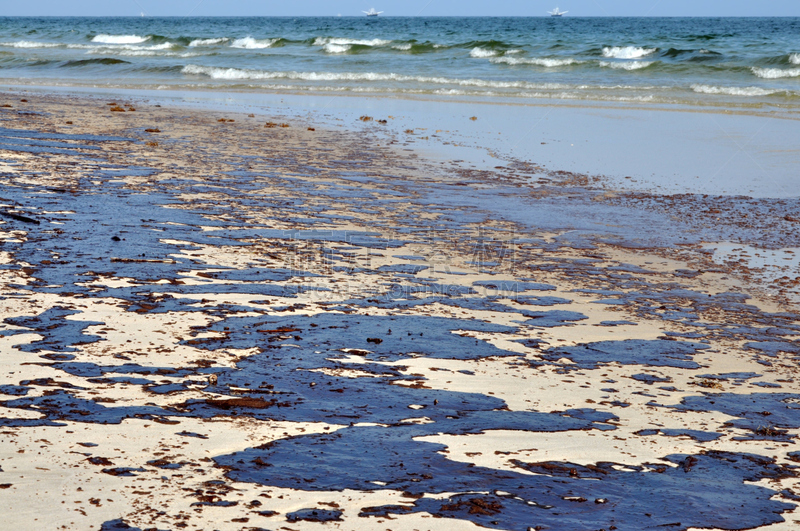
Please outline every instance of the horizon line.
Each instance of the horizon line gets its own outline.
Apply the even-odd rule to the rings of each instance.
[[[0,19],[5,18],[131,18],[139,19],[146,18],[362,18],[370,20],[392,18],[554,18],[567,19],[590,18],[800,18],[800,14],[796,15],[662,15],[577,15],[566,17],[555,17],[546,14],[544,15],[383,15],[379,17],[367,17],[363,15],[147,15],[143,16],[139,15],[0,15]]]

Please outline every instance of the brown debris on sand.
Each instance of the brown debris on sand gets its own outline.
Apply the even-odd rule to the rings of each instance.
[[[237,408],[264,409],[272,407],[277,404],[277,400],[266,400],[255,398],[232,398],[228,399],[206,399],[205,403],[213,407],[227,410]]]

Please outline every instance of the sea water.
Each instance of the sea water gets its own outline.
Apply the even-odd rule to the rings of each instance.
[[[267,91],[332,94],[343,93],[498,100],[602,101],[759,109],[791,114],[800,109],[800,18],[501,18],[497,17],[443,18],[344,17],[270,18],[54,18],[0,18],[0,82],[16,84],[39,84],[151,89]]]

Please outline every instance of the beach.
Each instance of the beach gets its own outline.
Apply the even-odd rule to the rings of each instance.
[[[292,105],[255,109],[169,102],[133,92],[121,96],[49,90],[5,91],[1,103],[0,272],[1,395],[0,498],[5,524],[14,529],[494,529],[793,529],[798,520],[798,335],[797,199],[627,190],[610,180],[522,160],[456,161],[421,139],[432,131],[397,129],[389,113],[298,112]],[[462,117],[464,130],[482,121]]]

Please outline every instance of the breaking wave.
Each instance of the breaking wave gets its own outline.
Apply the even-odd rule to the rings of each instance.
[[[324,81],[375,82],[387,81],[417,83],[440,85],[454,85],[472,87],[507,89],[544,89],[548,90],[569,88],[570,86],[556,83],[532,83],[520,81],[497,81],[477,79],[458,79],[442,77],[413,76],[391,73],[382,73],[368,72],[364,73],[344,72],[339,73],[329,72],[295,72],[269,71],[187,65],[181,69],[182,74],[195,75],[204,75],[216,80],[269,80],[282,79],[318,82]]]
[[[258,40],[249,36],[234,40],[231,44],[231,48],[250,49],[265,49],[273,46],[281,39],[270,39]]]
[[[352,45],[346,45],[338,44],[328,43],[323,46],[323,50],[328,53],[334,54],[338,54],[347,53],[351,49]]]
[[[647,48],[641,47],[628,46],[624,47],[604,47],[602,51],[602,55],[607,58],[626,59],[637,59],[651,54],[656,52],[658,48]]]
[[[753,67],[752,70],[753,74],[760,78],[769,79],[791,78],[796,77],[800,77],[800,69],[789,69],[767,68],[763,68]]]
[[[390,40],[374,39],[368,40],[356,39],[338,38],[318,37],[313,42],[313,46],[324,46],[328,44],[343,46],[350,46],[354,45],[365,46],[384,46],[392,43]]]
[[[690,86],[694,92],[706,94],[732,95],[735,96],[765,96],[785,92],[780,90],[773,90],[756,87],[722,87],[698,84],[694,84]]]
[[[490,62],[497,64],[520,65],[532,65],[546,67],[550,68],[555,67],[560,67],[583,63],[584,62],[571,58],[536,58],[514,57],[504,56],[490,59]]]
[[[649,67],[656,63],[653,61],[643,61],[621,62],[614,62],[600,61],[599,66],[604,67],[615,69],[627,70],[629,71],[643,69]]]
[[[483,58],[494,57],[500,54],[497,50],[486,49],[479,47],[474,47],[470,52],[470,56],[474,58]]]
[[[226,37],[222,37],[220,38],[196,39],[191,41],[188,46],[191,47],[210,46],[227,43],[230,39]]]
[[[12,47],[17,48],[55,48],[63,46],[63,45],[55,43],[47,43],[31,41],[18,41],[16,42],[0,43],[0,46]]]
[[[93,37],[91,42],[109,44],[140,44],[150,40],[150,36],[143,37],[136,35],[112,35],[100,34]]]

